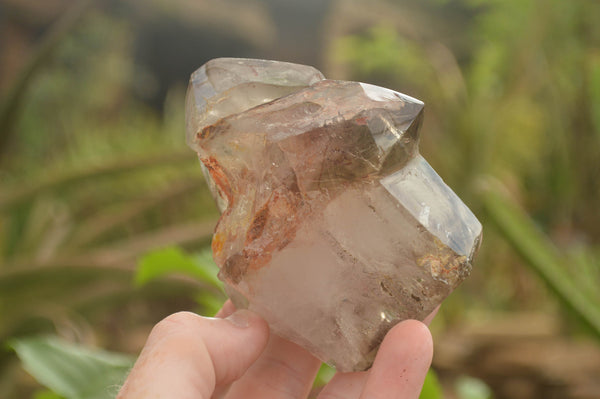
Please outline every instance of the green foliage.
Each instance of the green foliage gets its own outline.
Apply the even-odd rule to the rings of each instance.
[[[14,126],[29,84],[31,83],[37,70],[41,69],[44,63],[69,32],[75,28],[82,18],[86,14],[93,3],[91,0],[81,0],[74,3],[61,17],[52,27],[50,31],[44,37],[44,39],[19,76],[17,80],[13,83],[5,97],[0,103],[0,156],[7,152],[7,149],[11,141],[11,135],[14,134]]]
[[[34,394],[33,399],[63,399],[65,398],[51,391],[45,390],[47,391],[41,391]]]
[[[335,374],[335,369],[323,362],[320,368],[315,379],[313,386],[318,388],[322,387],[328,383],[332,379]]]
[[[460,399],[492,399],[492,393],[489,387],[479,379],[474,378],[466,376],[461,376],[456,382],[456,388],[457,394]]]
[[[226,298],[222,283],[217,277],[219,269],[214,262],[210,248],[207,248],[198,254],[194,255],[187,254],[181,249],[176,246],[152,251],[144,255],[139,261],[135,279],[135,283],[139,286],[145,285],[152,280],[171,275],[177,275],[181,274],[193,278],[194,280],[205,284],[205,289],[198,292],[195,297],[196,301],[202,308],[204,313],[211,315],[216,313],[223,305]]]
[[[175,87],[169,95],[161,118],[132,97],[131,88],[141,71],[134,68],[129,38],[131,26],[97,11],[91,11],[72,35],[64,36],[52,55],[29,76],[28,91],[20,94],[23,98],[21,111],[13,127],[15,134],[10,149],[0,160],[0,341],[41,333],[81,336],[123,349],[112,335],[111,322],[137,328],[140,323],[154,323],[171,312],[163,310],[177,301],[180,306],[194,306],[193,298],[203,296],[211,311],[223,295],[205,281],[167,277],[134,289],[135,267],[137,259],[153,249],[180,245],[197,252],[209,243],[217,213],[198,167],[197,156],[184,144],[183,89]],[[29,391],[13,381],[17,364],[7,355],[0,352],[0,397],[23,397]]]
[[[97,350],[71,344],[54,337],[44,337],[42,338],[27,338],[11,340],[9,344],[16,352],[26,370],[39,382],[52,390],[37,393],[34,399],[85,399],[113,398],[133,363],[134,357]],[[208,290],[202,290],[198,297],[198,302],[210,313],[216,312],[222,305],[225,299],[221,283],[216,277],[218,270],[208,249],[195,256],[189,255],[176,246],[147,252],[140,260],[135,277],[135,285],[142,286],[152,281],[174,275],[182,274],[207,285]]]
[[[3,158],[0,185],[0,340],[27,332],[49,331],[66,320],[85,311],[88,322],[103,315],[120,301],[128,303],[143,302],[152,291],[157,299],[167,291],[189,298],[197,293],[199,283],[170,279],[159,288],[151,286],[135,293],[131,288],[136,259],[153,248],[174,245],[185,245],[200,248],[208,244],[217,213],[199,171],[197,157],[184,144],[183,93],[176,88],[165,104],[165,113],[163,121],[131,98],[123,95],[125,82],[131,84],[132,62],[127,43],[128,28],[116,20],[93,12],[77,33],[64,39],[50,62],[45,64],[23,106],[22,115],[16,127],[19,140],[13,144],[11,153]],[[117,39],[105,41],[108,33]],[[70,70],[73,64],[78,65],[77,72]],[[117,99],[122,107],[113,109]]]
[[[596,286],[583,283],[585,281],[599,281],[600,269],[592,267],[593,257],[588,257],[581,253],[578,261],[561,256],[556,248],[551,242],[537,227],[531,219],[516,205],[494,191],[490,190],[484,193],[484,204],[490,219],[515,249],[556,294],[557,298],[569,308],[571,312],[582,320],[599,339],[600,337],[600,295]],[[573,273],[567,265],[583,265]]]
[[[432,369],[430,369],[427,374],[425,380],[419,399],[443,399],[443,393],[435,371]],[[474,398],[467,398],[470,399],[476,399]],[[460,398],[463,399],[468,399],[466,398]]]
[[[35,398],[42,398],[46,399],[63,397],[67,399],[104,399],[114,398],[125,375],[133,365],[134,359],[131,357],[76,345],[51,337],[37,337],[12,340],[8,343],[15,350],[25,369],[41,383],[51,389],[53,393],[46,392],[37,394]]]
[[[8,343],[16,352],[20,359],[24,368],[39,382],[52,390],[37,393],[34,399],[98,399],[114,397],[134,361],[133,357],[89,348],[71,344],[54,337],[13,339]],[[135,277],[135,282],[139,287],[152,281],[174,275],[182,274],[207,285],[208,290],[202,290],[198,297],[198,302],[208,312],[214,314],[222,305],[225,299],[222,284],[216,277],[218,269],[208,248],[196,256],[189,255],[176,246],[147,252],[140,260]]]
[[[219,270],[212,258],[212,253],[209,248],[205,250],[200,254],[194,257],[186,255],[180,248],[174,247],[170,247],[149,252],[143,256],[139,262],[136,274],[135,281],[136,285],[142,285],[154,279],[168,274],[179,273],[183,274],[216,287],[221,287],[222,283],[218,280],[217,275]]]

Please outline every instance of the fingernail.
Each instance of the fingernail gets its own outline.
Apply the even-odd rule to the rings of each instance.
[[[241,328],[245,328],[249,326],[250,322],[250,317],[251,313],[247,310],[238,310],[226,318],[224,319],[227,320],[237,327]]]

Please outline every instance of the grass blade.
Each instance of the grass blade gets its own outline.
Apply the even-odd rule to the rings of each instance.
[[[546,235],[540,231],[530,217],[514,203],[492,189],[486,189],[484,193],[484,205],[489,218],[498,228],[503,236],[526,262],[547,284],[556,294],[560,301],[584,322],[599,339],[600,337],[600,305],[589,299],[575,283],[573,277],[568,273],[564,260],[558,250]]]

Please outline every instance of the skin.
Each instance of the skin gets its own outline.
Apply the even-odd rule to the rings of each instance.
[[[302,348],[275,335],[269,336],[268,324],[257,315],[247,310],[237,310],[228,301],[214,319],[187,312],[173,314],[157,324],[153,329],[135,365],[116,399],[160,399],[164,398],[193,399],[224,398],[229,399],[306,399],[321,362]],[[320,393],[317,399],[417,399],[432,359],[433,347],[431,335],[426,324],[415,320],[405,320],[391,329],[382,343],[372,368],[366,372],[338,373]],[[430,321],[434,313],[425,322]]]

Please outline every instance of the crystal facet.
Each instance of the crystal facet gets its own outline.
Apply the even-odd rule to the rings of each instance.
[[[299,344],[341,371],[363,370],[371,364],[382,338],[393,325],[406,318],[424,319],[468,274],[481,237],[481,224],[417,151],[424,103],[388,89],[358,82],[327,80],[313,67],[272,61],[239,59],[214,59],[192,74],[187,99],[187,142],[198,153],[222,214],[213,238],[213,254],[228,293],[237,307],[246,307],[262,315],[276,333]]]

